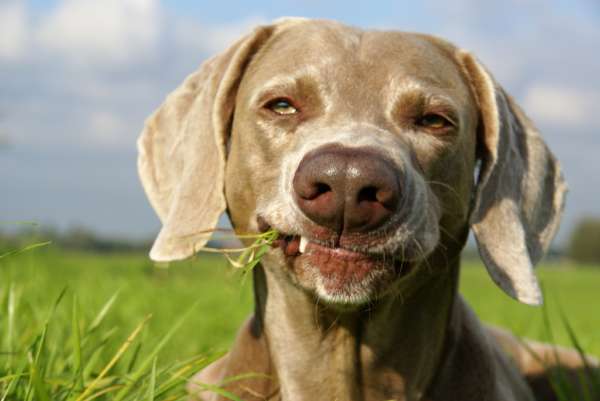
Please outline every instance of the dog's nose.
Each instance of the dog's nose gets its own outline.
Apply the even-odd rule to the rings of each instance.
[[[359,232],[368,232],[381,226],[388,220],[398,206],[400,195],[399,174],[394,165],[375,150],[368,148],[350,148],[337,145],[328,145],[308,153],[300,163],[293,180],[296,203],[305,215],[314,222],[340,233]]]

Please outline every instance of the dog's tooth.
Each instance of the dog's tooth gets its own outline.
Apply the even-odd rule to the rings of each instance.
[[[301,236],[300,239],[299,247],[299,251],[300,253],[304,253],[307,245],[308,241],[304,236]]]

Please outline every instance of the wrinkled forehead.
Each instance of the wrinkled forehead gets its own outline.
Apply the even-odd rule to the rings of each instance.
[[[327,21],[312,21],[288,27],[277,32],[253,60],[247,71],[254,89],[272,86],[295,86],[308,82],[318,88],[349,96],[368,97],[375,92],[379,97],[387,95],[394,96],[398,90],[408,88],[446,95],[454,99],[459,107],[467,103],[470,98],[467,84],[454,59],[454,48],[446,42],[420,34],[389,31],[367,31]]]

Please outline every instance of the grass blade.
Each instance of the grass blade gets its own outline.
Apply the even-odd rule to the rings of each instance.
[[[28,245],[22,248],[10,250],[2,254],[0,254],[0,259],[6,258],[7,257],[12,256],[38,248],[46,246],[52,243],[52,241],[46,241],[44,242],[36,243]]]
[[[88,334],[96,330],[100,325],[110,310],[117,299],[120,291],[116,291],[103,306],[88,328],[87,331]]]
[[[262,373],[258,373],[248,372],[249,373],[245,373],[233,376],[228,377],[223,380],[222,380],[220,384],[223,385],[239,381],[250,379],[258,379],[256,378],[272,380],[272,377],[266,374]]]
[[[559,311],[562,323],[566,330],[572,345],[573,345],[582,361],[585,371],[580,378],[583,384],[584,390],[589,391],[590,386],[592,391],[595,394],[600,394],[600,370],[591,366],[585,352],[562,307],[559,304]],[[592,399],[589,395],[587,399]],[[591,386],[587,385],[591,383]]]
[[[120,388],[121,388],[121,385],[114,385],[105,388],[95,393],[84,400],[82,401],[91,401],[111,392],[115,391]]]
[[[127,394],[139,381],[146,373],[151,364],[160,351],[166,344],[187,318],[199,303],[197,301],[173,326],[162,339],[131,376],[130,381],[115,397],[114,401],[121,401]]]
[[[33,350],[37,344],[37,349],[34,357],[29,357],[33,360],[29,363],[33,365],[32,368],[36,375],[30,375],[30,378],[26,393],[25,399],[29,400],[33,393],[36,384],[34,380],[37,377],[37,373],[42,371],[40,364],[42,355],[45,349],[48,330],[51,321],[54,316],[59,305],[67,291],[66,286],[60,293],[55,302],[51,310],[49,315],[44,324],[41,334],[37,336],[31,347]]]
[[[13,394],[13,391],[15,391],[20,381],[25,379],[27,377],[27,373],[24,373],[29,363],[25,362],[26,363],[22,363],[14,375],[11,376],[15,377],[10,382],[6,389],[1,401],[5,401],[9,395]]]
[[[215,393],[227,399],[234,401],[243,401],[243,400],[234,394],[220,387],[215,385],[211,385],[199,382],[195,382],[193,383],[205,390],[207,390]]]
[[[35,364],[32,359],[30,367],[30,377],[33,384],[34,391],[36,396],[36,400],[43,401],[51,401],[49,394],[44,382],[38,373],[40,373],[39,366]]]
[[[78,306],[77,297],[78,296],[74,295],[73,300],[72,321],[71,328],[73,335],[72,334],[73,357],[74,379],[74,384],[76,388],[82,388],[84,383],[82,369],[82,360],[81,339],[79,323],[79,313]]]
[[[156,373],[157,357],[155,357],[153,361],[148,392],[148,401],[154,401],[155,399],[156,377]]]
[[[139,342],[134,350],[133,354],[127,366],[126,372],[129,374],[130,373],[131,373],[137,361],[140,351],[142,347],[142,342]]]
[[[570,385],[568,379],[566,378],[564,370],[559,366],[555,369],[547,369],[549,372],[549,380],[551,385],[559,400],[560,401],[572,401],[568,394],[574,394],[574,391]],[[548,307],[547,303],[543,303],[542,309],[543,325],[550,344],[556,344],[552,327],[550,321]],[[559,355],[556,346],[553,346],[554,360],[559,362]],[[542,286],[543,299],[548,299],[546,296],[545,290]],[[547,366],[547,363],[543,364]]]
[[[16,301],[15,288],[12,282],[8,290],[7,315],[7,333],[5,339],[5,350],[9,353],[8,360],[8,366],[12,366],[14,356],[13,356],[15,341],[14,334]]]
[[[152,316],[147,316],[134,330],[129,336],[126,340],[121,346],[117,352],[94,381],[90,385],[86,387],[82,394],[75,401],[80,401],[86,398],[86,397],[95,387],[98,383],[109,371],[117,362],[127,350],[134,340],[139,334],[148,321]]]
[[[183,383],[188,381],[190,372],[196,372],[201,370],[217,359],[223,356],[223,354],[219,354],[208,358],[204,356],[197,356],[193,358],[175,365],[166,371],[176,370],[172,373],[170,373],[170,378],[161,383],[155,395],[159,397],[161,396],[177,386],[182,386]]]

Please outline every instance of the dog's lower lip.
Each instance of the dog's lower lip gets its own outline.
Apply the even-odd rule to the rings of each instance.
[[[349,260],[356,259],[373,258],[373,256],[365,253],[358,252],[344,248],[338,247],[330,247],[322,245],[312,242],[308,242],[306,246],[305,253],[312,253],[325,252],[339,258]]]
[[[339,296],[343,297],[356,295],[354,287],[370,286],[379,287],[383,286],[382,280],[388,281],[395,277],[406,275],[411,270],[408,262],[387,258],[382,255],[356,251],[342,247],[334,247],[297,235],[288,235],[280,234],[279,238],[271,244],[275,247],[280,248],[294,270],[299,271],[308,271],[317,276],[321,290],[332,296]],[[380,277],[376,281],[373,277]]]

